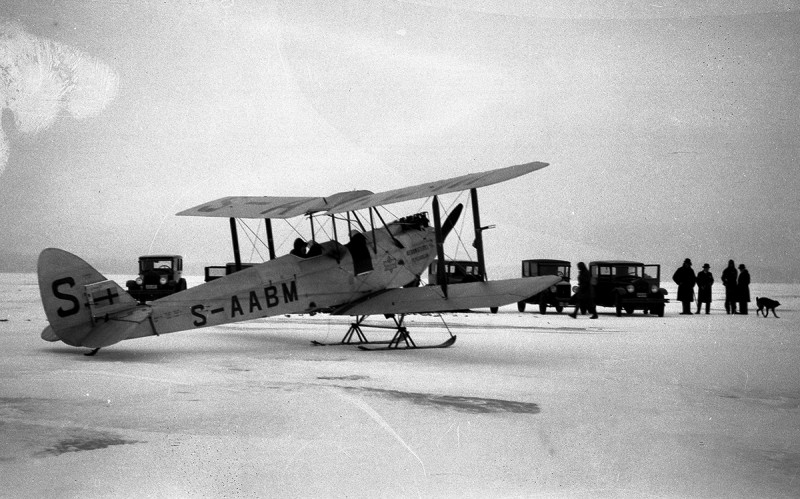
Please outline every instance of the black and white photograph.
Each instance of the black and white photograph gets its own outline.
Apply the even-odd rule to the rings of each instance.
[[[536,498],[796,498],[800,494],[800,218],[800,4],[787,0],[630,2],[343,0],[302,2],[241,0],[3,0],[0,11],[0,497],[95,498],[383,497]]]

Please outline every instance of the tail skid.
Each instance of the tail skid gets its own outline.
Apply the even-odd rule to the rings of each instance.
[[[42,338],[48,341],[60,340],[71,346],[82,346],[96,349],[114,344],[125,339],[155,334],[149,320],[151,308],[141,305],[115,282],[106,278],[81,258],[60,249],[49,248],[42,251],[38,261],[38,278],[41,297],[45,312],[50,325],[42,331]]]

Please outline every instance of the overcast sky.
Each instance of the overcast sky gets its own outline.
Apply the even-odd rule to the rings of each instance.
[[[134,273],[136,256],[151,252],[183,253],[190,265],[220,264],[231,259],[227,220],[174,217],[185,208],[226,195],[325,195],[352,189],[384,190],[532,161],[551,163],[543,171],[480,191],[483,222],[497,227],[485,233],[490,274],[511,278],[523,258],[630,259],[663,264],[669,275],[688,256],[699,266],[708,261],[717,277],[729,258],[749,265],[755,280],[800,279],[800,173],[800,93],[800,9],[791,1],[649,2],[479,2],[475,1],[271,2],[232,0],[179,2],[5,1],[0,14],[0,104],[3,108],[0,151],[0,252],[35,257],[45,247],[61,247],[96,263],[114,257],[131,264],[109,270]],[[286,224],[275,224],[280,240],[294,238]],[[450,256],[465,257],[463,247]]]

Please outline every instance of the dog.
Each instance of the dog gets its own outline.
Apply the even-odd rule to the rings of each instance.
[[[761,311],[766,318],[770,310],[776,318],[780,318],[775,314],[775,308],[781,304],[777,301],[769,298],[763,297],[756,297],[757,311],[757,316]]]

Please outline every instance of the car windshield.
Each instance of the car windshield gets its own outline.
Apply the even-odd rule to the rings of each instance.
[[[546,275],[569,276],[569,267],[562,265],[553,265],[539,264],[539,275]]]
[[[144,272],[155,269],[173,269],[173,263],[171,259],[143,259],[140,263],[140,270]]]
[[[657,265],[645,265],[644,270],[644,277],[647,279],[660,279],[660,267]]]

